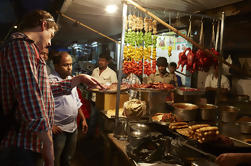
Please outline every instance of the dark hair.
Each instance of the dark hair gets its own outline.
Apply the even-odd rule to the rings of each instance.
[[[54,28],[57,32],[59,28],[53,17],[49,12],[42,10],[35,10],[25,15],[22,20],[19,26],[19,29],[22,30],[36,27],[40,25],[41,25],[42,22],[45,21],[47,22],[47,29]]]
[[[112,58],[110,56],[107,52],[105,53],[100,54],[99,58],[103,58],[107,60],[108,61]]]
[[[177,64],[174,62],[172,62],[168,65],[171,67],[177,68]]]
[[[58,52],[53,55],[52,58],[53,64],[59,64],[63,56],[67,55],[71,56],[68,52],[62,51],[63,52]]]
[[[167,67],[168,65],[167,59],[164,57],[159,57],[157,60],[157,64],[156,62],[157,66],[160,66]]]

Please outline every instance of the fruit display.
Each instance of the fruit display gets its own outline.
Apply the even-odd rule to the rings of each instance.
[[[127,18],[127,23],[125,37],[125,44],[123,54],[124,58],[123,67],[123,71],[126,75],[127,74],[133,73],[139,76],[140,75],[145,74],[149,76],[150,74],[155,73],[156,73],[156,50],[157,36],[152,34],[157,34],[157,21],[150,18],[144,18],[135,16],[137,15],[133,15],[129,14]],[[142,33],[144,29],[145,33]]]

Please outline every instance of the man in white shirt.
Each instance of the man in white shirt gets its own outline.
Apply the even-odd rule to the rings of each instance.
[[[214,103],[216,92],[218,85],[218,67],[217,67],[213,69],[213,73],[209,74],[206,78],[205,84],[207,100],[208,100],[208,103],[213,104],[215,104]],[[224,99],[224,98],[230,90],[230,85],[229,81],[227,77],[223,75],[221,75],[221,90],[222,98],[220,99]]]
[[[100,84],[104,85],[109,86],[113,83],[117,83],[118,82],[116,73],[115,72],[115,71],[108,67],[110,56],[106,54],[108,53],[104,53],[99,56],[98,67],[93,70],[92,75]],[[96,95],[94,92],[92,95],[92,101],[93,101],[91,105],[91,112],[88,131],[88,136],[92,137],[95,135],[97,122],[98,116],[98,112],[96,108],[95,109]]]
[[[116,73],[112,69],[108,67],[110,56],[106,54],[101,54],[99,58],[98,65],[98,67],[94,69],[92,73],[92,77],[94,77],[100,84],[104,85],[109,86],[113,83],[117,83],[118,82]],[[97,101],[96,100],[96,94],[93,94],[92,99],[93,102]]]
[[[210,74],[206,77],[205,86],[206,89],[209,90],[216,90],[218,85],[218,68],[217,66],[214,70],[214,72]],[[227,77],[223,75],[221,75],[221,89],[223,89],[225,91],[229,91],[230,89],[230,85],[229,81]]]
[[[54,149],[55,158],[54,165],[57,166],[71,166],[71,160],[73,157],[76,149],[77,141],[77,132],[78,134],[77,125],[77,116],[80,115],[82,122],[82,131],[85,135],[87,133],[88,127],[83,113],[81,109],[82,104],[79,98],[76,87],[72,89],[71,94],[59,96],[54,96],[55,107],[53,131]],[[72,60],[71,55],[66,52],[59,52],[53,56],[53,62],[55,70],[49,76],[50,82],[58,82],[64,79],[70,79],[72,72]]]
[[[95,78],[99,81],[99,83],[106,85],[111,85],[112,83],[116,83],[118,82],[116,73],[112,69],[108,67],[109,61],[109,55],[103,54],[101,54],[99,58],[98,65],[98,67],[93,70],[92,75]]]

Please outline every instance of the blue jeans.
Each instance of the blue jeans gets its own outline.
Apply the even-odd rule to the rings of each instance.
[[[72,133],[64,132],[57,134],[53,134],[54,148],[54,154],[55,158],[54,165],[57,166],[69,166],[71,165],[71,161],[74,156],[74,154],[76,150],[77,140],[78,131],[77,129]]]
[[[93,102],[91,102],[91,111],[90,118],[88,122],[88,129],[87,136],[91,137],[95,135],[97,126],[98,124],[98,119],[99,113],[97,109],[95,107],[95,103]]]
[[[39,153],[24,149],[15,147],[8,147],[10,148],[5,148],[1,149],[0,154],[0,165],[3,166],[43,166],[44,161],[43,163],[42,155]]]

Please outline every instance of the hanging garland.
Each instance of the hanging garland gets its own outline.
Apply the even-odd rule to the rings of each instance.
[[[124,61],[123,63],[124,67],[123,73],[128,74],[133,73],[137,75],[142,75],[144,70],[144,74],[149,75],[153,73],[156,73],[156,52],[157,36],[155,35],[157,32],[157,21],[150,18],[145,17],[145,18],[134,15],[129,14],[127,18],[127,24],[126,28],[127,30],[125,34],[125,43],[123,55],[124,57]],[[144,29],[145,33],[142,33]]]

